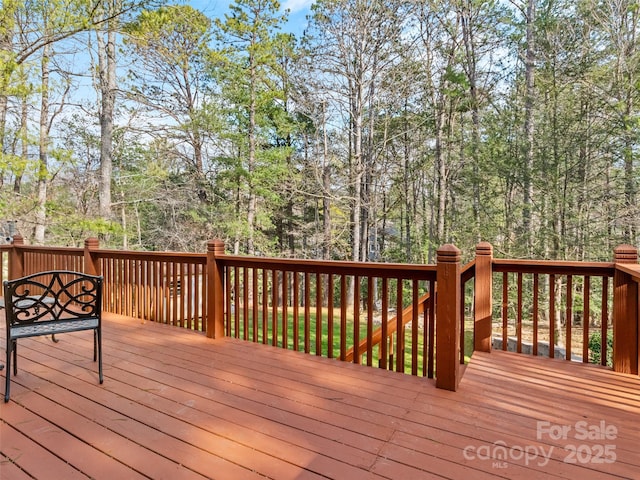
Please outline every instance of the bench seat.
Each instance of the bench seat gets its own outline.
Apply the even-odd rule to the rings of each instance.
[[[88,318],[84,319],[42,321],[35,324],[17,325],[11,328],[11,335],[14,339],[45,335],[75,332],[97,328],[99,323],[98,318]]]

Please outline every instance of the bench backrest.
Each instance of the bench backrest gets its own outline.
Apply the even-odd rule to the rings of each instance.
[[[9,281],[4,281],[4,298],[6,313],[7,327],[18,325],[22,326],[39,322],[54,322],[60,320],[68,320],[94,318],[99,321],[101,317],[102,299],[102,277],[77,272],[56,270],[37,273]]]

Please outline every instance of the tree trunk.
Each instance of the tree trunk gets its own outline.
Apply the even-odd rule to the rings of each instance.
[[[353,223],[352,228],[352,261],[360,261],[362,206],[363,163],[362,144],[363,130],[362,101],[363,94],[360,85],[353,90],[351,101],[352,109],[352,125],[353,151],[352,168],[353,202],[352,219]]]
[[[411,166],[411,156],[409,132],[409,127],[406,114],[409,110],[406,99],[405,100],[404,108],[405,112],[405,121],[403,137],[403,189],[405,201],[404,204],[405,213],[404,218],[405,239],[404,240],[406,261],[409,262],[413,261],[412,256],[412,242],[413,238],[412,231],[413,220],[414,221],[415,200],[413,194],[412,184],[415,185],[415,178],[412,183]],[[385,206],[384,213],[387,210]]]
[[[469,84],[469,94],[471,102],[471,114],[472,118],[471,135],[471,149],[473,174],[472,181],[472,208],[473,212],[475,241],[480,242],[480,176],[480,117],[479,112],[480,102],[477,85],[477,64],[475,48],[475,41],[472,21],[471,2],[465,3],[460,16],[465,50],[465,54],[466,72]]]
[[[445,230],[446,190],[446,171],[447,171],[443,149],[445,112],[444,100],[443,99],[438,102],[438,110],[436,114],[436,128],[435,151],[435,176],[437,201],[436,224],[437,226],[435,244],[437,245],[444,242]]]
[[[41,105],[39,131],[39,164],[37,186],[37,195],[36,222],[34,234],[34,243],[39,244],[44,244],[46,224],[46,206],[48,183],[48,145],[49,141],[48,132],[49,104],[49,80],[50,68],[49,66],[51,45],[47,44],[43,48],[41,63],[41,78],[42,82]]]
[[[249,184],[248,193],[248,213],[247,218],[248,226],[247,253],[250,255],[255,255],[254,235],[255,221],[257,210],[257,197],[252,184],[252,177],[256,163],[256,145],[257,141],[256,137],[257,133],[256,120],[256,76],[253,64],[253,55],[250,55],[250,77],[249,122],[248,140],[249,144],[248,161],[248,180]]]
[[[4,148],[7,110],[8,106],[8,98],[6,94],[7,84],[10,77],[10,65],[0,65],[0,153],[4,153]],[[13,48],[12,39],[13,32],[9,30],[9,25],[4,25],[2,30],[5,30],[5,33],[0,34],[0,51],[12,52]]]
[[[525,159],[523,173],[523,234],[529,255],[532,253],[532,238],[531,234],[532,222],[533,183],[532,181],[534,157],[534,96],[535,50],[534,25],[536,12],[535,7],[535,0],[528,0],[526,15],[526,41],[525,74],[526,91],[525,92]]]
[[[4,153],[5,134],[6,124],[6,117],[8,105],[8,97],[2,93],[5,90],[2,88],[2,84],[0,84],[0,153]]]
[[[634,166],[635,150],[637,146],[637,127],[634,101],[637,89],[637,79],[635,73],[637,69],[637,61],[636,36],[638,24],[638,9],[636,4],[632,10],[631,4],[623,18],[625,33],[625,47],[621,53],[624,58],[623,62],[625,66],[624,80],[625,88],[624,144],[625,198],[626,208],[629,212],[624,231],[624,241],[635,246],[640,220],[632,213],[637,207],[637,187],[636,170]]]
[[[101,131],[100,164],[99,189],[99,212],[101,217],[109,220],[112,216],[111,186],[113,145],[113,121],[115,101],[116,85],[116,19],[108,22],[109,27],[106,33],[106,44],[103,32],[97,32],[99,68],[99,83],[101,98],[100,125]]]
[[[323,206],[323,234],[322,257],[325,260],[330,259],[330,252],[332,239],[331,232],[331,164],[329,156],[329,151],[326,118],[326,103],[323,102],[323,123],[322,127],[323,131],[323,170],[322,174],[323,180],[323,196],[322,200]]]
[[[28,157],[28,148],[29,144],[28,139],[28,102],[26,94],[22,101],[20,129],[21,147],[21,154],[24,162]],[[21,187],[24,170],[25,169],[21,168],[15,172],[14,187],[14,193],[19,194],[21,193]]]

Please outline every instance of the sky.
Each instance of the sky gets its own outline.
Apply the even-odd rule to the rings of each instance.
[[[314,0],[281,0],[281,11],[289,10],[288,30],[296,34],[301,34],[306,24],[306,15],[310,12],[310,8]],[[228,5],[234,0],[186,0],[193,7],[200,10],[211,18],[220,17],[226,12]]]
[[[292,13],[296,13],[304,10],[307,11],[313,2],[313,0],[285,0],[282,4],[283,10],[289,9]]]

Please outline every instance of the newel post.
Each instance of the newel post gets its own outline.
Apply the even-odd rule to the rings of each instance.
[[[456,392],[460,379],[460,364],[459,360],[460,342],[461,298],[461,267],[460,263],[461,251],[453,245],[447,244],[439,248],[437,252],[437,290],[436,313],[436,387]]]
[[[480,242],[476,248],[475,275],[474,323],[474,350],[485,352],[491,352],[492,328],[492,272],[493,248],[491,244],[487,242]]]
[[[99,242],[98,238],[91,237],[84,240],[84,273],[92,275],[101,275],[101,267],[100,262],[96,253],[99,248]]]
[[[24,239],[21,235],[17,234],[13,236],[12,247],[9,253],[8,270],[8,279],[15,279],[24,276],[24,251],[20,248],[16,248],[24,245]]]
[[[617,372],[632,374],[638,374],[639,351],[638,312],[638,283],[633,280],[632,276],[616,268],[614,274],[613,313],[613,369]],[[636,264],[638,260],[638,252],[635,247],[628,245],[620,245],[614,251],[614,263],[631,263]],[[602,338],[602,343],[606,342],[606,338]]]
[[[220,240],[211,240],[207,242],[207,275],[208,279],[207,286],[207,318],[206,335],[210,338],[222,338],[224,335],[224,269],[218,262],[218,258],[224,256],[225,244]]]

